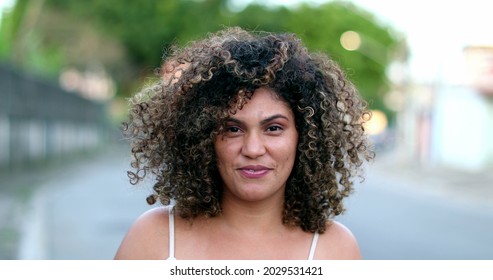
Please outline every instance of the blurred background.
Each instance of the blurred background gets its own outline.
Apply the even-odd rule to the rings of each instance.
[[[377,158],[366,170],[366,180],[356,183],[356,193],[347,200],[347,212],[340,219],[356,234],[365,259],[493,259],[493,34],[487,24],[489,7],[487,1],[426,1],[426,6],[415,1],[365,0],[341,1],[219,0],[121,1],[109,0],[0,0],[0,259],[111,259],[130,224],[147,208],[145,198],[150,190],[150,182],[135,187],[129,184],[126,175],[131,160],[128,145],[120,134],[120,125],[126,118],[128,97],[157,78],[156,71],[171,45],[181,45],[227,26],[240,26],[246,29],[296,33],[312,51],[325,52],[341,65],[373,110],[373,120],[366,126],[377,150]]]

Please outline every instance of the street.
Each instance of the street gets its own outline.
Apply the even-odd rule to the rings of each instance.
[[[391,260],[395,259],[408,260],[430,260],[439,259],[446,260],[493,259],[493,208],[474,204],[474,201],[459,201],[443,195],[418,192],[399,186],[400,182],[390,181],[370,176],[366,183],[358,187],[357,191],[348,203],[348,211],[340,220],[353,231],[359,242],[364,259]]]
[[[376,165],[369,168],[366,181],[356,186],[356,192],[346,202],[347,212],[338,219],[351,229],[358,240],[364,259],[402,260],[413,259],[493,259],[493,208],[484,203],[477,203],[471,198],[463,199],[446,193],[447,186],[443,186],[434,191],[423,191],[434,184],[424,177],[410,180],[404,171],[400,174],[385,169],[383,165]],[[67,167],[66,172],[40,187],[31,204],[31,208],[25,223],[19,254],[19,259],[112,259],[119,244],[132,222],[142,213],[151,207],[145,203],[145,198],[150,190],[150,183],[139,186],[129,185],[126,174],[129,164],[129,152],[120,148],[111,148],[95,158],[72,167]]]

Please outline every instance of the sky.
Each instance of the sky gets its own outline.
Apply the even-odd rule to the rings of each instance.
[[[16,1],[12,0],[0,0],[0,11],[1,11],[5,8],[11,7],[14,3]]]
[[[486,0],[456,0],[452,1],[432,0],[397,1],[393,0],[344,0],[353,3],[374,14],[383,23],[392,27],[406,36],[411,52],[411,56],[407,70],[413,79],[419,82],[433,82],[437,80],[454,80],[461,76],[462,60],[462,49],[469,45],[493,45],[493,29],[486,26],[493,7],[493,2]],[[284,5],[291,6],[304,2],[316,5],[332,0],[230,0],[239,7],[248,3],[255,2],[271,5]],[[0,0],[0,10],[13,4],[14,0]]]

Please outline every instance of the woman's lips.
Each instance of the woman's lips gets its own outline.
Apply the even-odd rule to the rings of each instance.
[[[238,169],[238,170],[240,173],[242,175],[247,178],[253,179],[258,178],[260,178],[268,174],[271,170],[271,169],[264,166],[259,166],[255,165],[257,166],[245,166]]]

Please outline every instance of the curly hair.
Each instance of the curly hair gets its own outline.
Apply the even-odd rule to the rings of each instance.
[[[352,192],[354,178],[362,175],[362,164],[375,156],[362,125],[371,117],[366,105],[351,82],[347,80],[341,68],[326,55],[308,52],[298,37],[293,34],[279,34],[263,32],[249,32],[236,27],[214,33],[199,41],[192,42],[186,47],[172,49],[162,67],[159,82],[146,88],[132,98],[129,118],[124,127],[124,134],[130,139],[133,157],[131,165],[134,170],[127,172],[131,183],[136,184],[149,174],[155,177],[154,192],[146,199],[150,205],[158,200],[164,205],[175,204],[175,208],[181,217],[191,220],[199,215],[213,217],[221,213],[222,180],[219,175],[214,148],[214,139],[223,131],[226,118],[240,109],[252,96],[258,87],[272,88],[280,98],[288,103],[293,111],[299,136],[295,164],[286,185],[282,223],[291,226],[298,226],[306,232],[325,232],[327,221],[345,211],[342,200]]]

